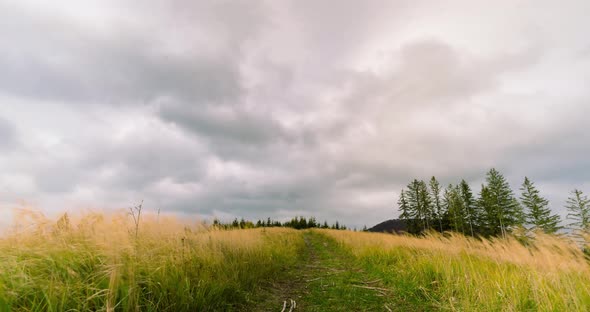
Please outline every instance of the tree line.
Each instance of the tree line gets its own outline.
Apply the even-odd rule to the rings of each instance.
[[[518,198],[503,175],[495,169],[490,169],[486,174],[485,181],[476,197],[469,184],[463,179],[456,185],[450,184],[443,188],[437,179],[433,177],[427,182],[415,179],[408,184],[406,188],[402,189],[398,202],[400,218],[406,222],[409,233],[418,234],[428,231],[437,231],[441,232],[450,231],[461,233],[465,235],[486,237],[497,236],[503,237],[517,229],[532,231],[536,230],[551,234],[562,229],[560,216],[551,212],[548,200],[542,196],[532,181],[525,176]],[[575,233],[590,231],[590,202],[581,190],[574,189],[566,203],[568,226]]]
[[[328,229],[347,230],[346,226],[337,221],[329,225],[327,221],[321,223],[317,221],[315,217],[306,218],[304,217],[296,217],[284,222],[273,220],[270,217],[265,220],[258,220],[255,222],[250,221],[243,218],[239,220],[236,218],[231,222],[227,223],[223,223],[217,219],[213,219],[213,226],[217,228],[226,229],[242,229],[266,227],[287,227],[297,229],[319,228]]]

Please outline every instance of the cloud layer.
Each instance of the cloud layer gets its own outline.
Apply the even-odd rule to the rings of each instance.
[[[506,174],[515,191],[525,174],[532,178],[560,213],[569,189],[589,187],[587,131],[590,93],[590,40],[585,31],[590,25],[583,12],[589,5],[582,0],[555,7],[550,1],[499,2],[490,9],[466,0],[444,6],[420,1],[150,1],[111,1],[44,4],[32,1],[0,1],[0,186],[0,207],[6,210],[23,200],[47,211],[124,207],[144,199],[150,209],[203,217],[289,218],[295,215],[311,215],[360,227],[398,216],[394,206],[400,189],[411,179],[436,176],[446,184],[466,178],[476,190],[486,171],[493,166]]]

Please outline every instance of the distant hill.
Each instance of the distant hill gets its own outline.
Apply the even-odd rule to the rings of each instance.
[[[407,230],[407,225],[405,221],[400,219],[392,219],[380,223],[368,229],[369,232],[380,232],[397,233],[406,232]]]

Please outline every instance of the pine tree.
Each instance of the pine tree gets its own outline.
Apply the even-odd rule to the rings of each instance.
[[[424,231],[430,230],[432,225],[431,223],[434,215],[432,203],[432,199],[426,183],[421,180],[418,185],[419,191],[418,190],[419,200],[419,209],[421,209],[421,214],[424,219]]]
[[[491,208],[497,221],[498,222],[491,228],[494,236],[500,234],[504,239],[510,229],[523,223],[523,218],[522,209],[514,196],[513,192],[510,187],[504,176],[495,169],[492,168],[487,174],[486,178],[487,186],[489,192]]]
[[[308,221],[308,228],[314,228],[318,227],[318,225],[317,221],[315,217],[311,217]]]
[[[398,205],[398,209],[401,213],[399,217],[400,219],[407,220],[411,219],[412,216],[407,202],[404,189],[402,189],[397,203]]]
[[[474,236],[475,234],[474,228],[476,228],[476,221],[478,217],[477,215],[477,211],[474,198],[470,186],[464,179],[459,183],[460,195],[462,202],[462,206],[463,206],[467,225],[471,236]]]
[[[307,222],[306,218],[302,217],[300,217],[298,223],[298,229],[306,229],[307,227]]]
[[[426,229],[424,210],[421,206],[422,202],[420,192],[420,183],[418,180],[414,179],[407,187],[406,197],[408,209],[408,214],[410,217],[408,224],[408,232],[413,234],[417,234]]]
[[[478,233],[487,236],[496,235],[496,226],[497,220],[492,198],[489,190],[486,186],[482,184],[481,190],[478,198],[476,201],[476,205],[479,213],[478,214],[477,225],[478,223]]]
[[[408,232],[415,234],[417,234],[423,231],[430,229],[433,216],[433,212],[432,199],[427,184],[423,181],[419,181],[415,179],[407,186],[408,190],[405,194],[405,198],[407,203],[407,212],[404,216],[408,223]]]
[[[406,225],[407,225],[408,233],[417,234],[419,231],[416,221],[416,212],[411,210],[406,196],[406,192],[403,188],[398,199],[398,208],[401,213],[399,217],[400,219],[405,221]]]
[[[442,219],[443,221],[444,212],[441,195],[441,188],[439,183],[435,177],[433,176],[429,182],[431,198],[432,198],[432,205],[434,214],[438,223],[438,227],[440,232],[442,233],[444,229],[443,228],[443,224]]]
[[[521,198],[522,205],[526,208],[525,214],[525,220],[526,224],[531,225],[531,229],[539,229],[547,233],[554,233],[562,227],[559,226],[560,220],[559,215],[551,215],[551,211],[548,206],[549,204],[548,200],[540,196],[539,192],[531,181],[526,177],[520,189],[522,193]]]
[[[445,190],[443,196],[443,205],[447,212],[447,216],[450,227],[452,231],[465,234],[465,213],[462,200],[460,194],[460,190],[458,186],[454,186],[450,183]]]
[[[582,191],[576,189],[571,192],[571,196],[568,198],[566,207],[569,213],[567,215],[567,219],[573,221],[573,222],[568,225],[571,229],[585,232],[590,230],[590,200],[584,195]]]

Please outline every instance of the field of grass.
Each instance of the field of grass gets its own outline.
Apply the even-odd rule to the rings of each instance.
[[[147,217],[142,221],[136,238],[132,222],[124,215],[87,215],[77,221],[62,219],[54,223],[33,213],[19,219],[20,224],[0,240],[0,311],[201,311],[240,310],[264,297],[265,293],[262,289],[283,276],[299,260],[304,244],[301,234],[296,230],[280,228],[223,231],[207,229],[200,224],[184,224],[172,219]]]
[[[28,211],[11,230],[0,238],[0,311],[280,311],[284,306],[286,311],[590,311],[590,265],[580,249],[566,240],[548,236],[539,236],[532,245],[525,246],[513,239],[482,241],[457,235],[433,235],[422,238],[384,234],[316,229],[302,230],[275,228],[236,230],[216,230],[198,223],[190,224],[166,217],[144,216],[136,234],[134,222],[126,215],[89,215],[76,219],[49,220]]]
[[[390,289],[396,297],[398,310],[451,311],[590,311],[590,267],[587,260],[578,247],[566,240],[548,236],[541,236],[536,239],[533,246],[525,247],[514,239],[489,241],[482,241],[457,235],[444,237],[437,235],[421,238],[371,233],[324,231],[329,236],[339,242],[341,247],[349,251],[367,272],[381,280],[385,287]]]

